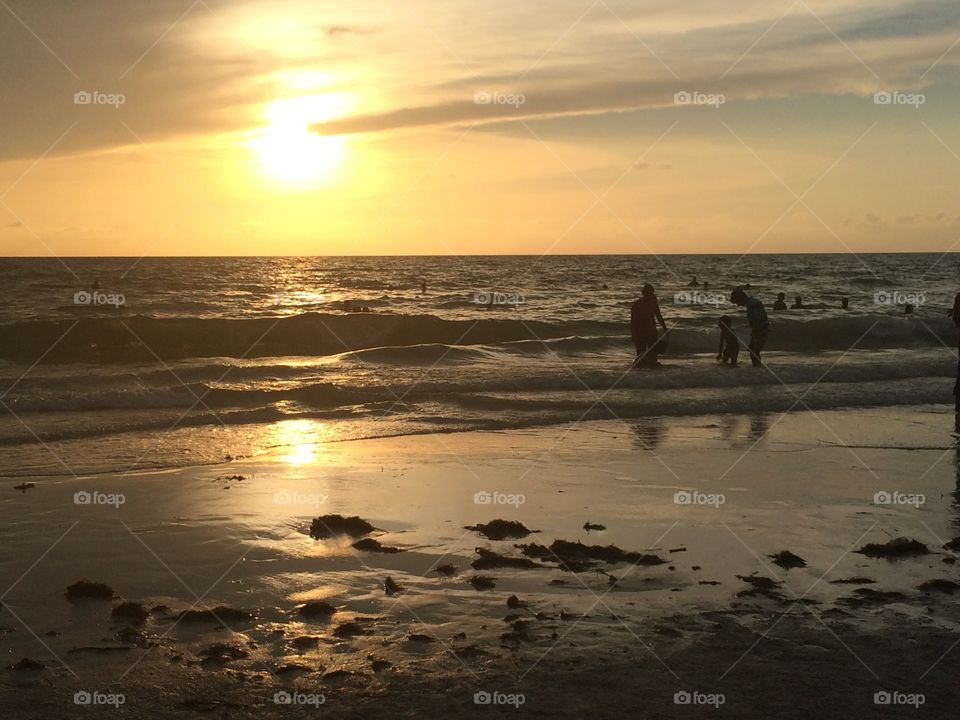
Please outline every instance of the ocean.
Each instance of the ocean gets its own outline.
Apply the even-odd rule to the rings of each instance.
[[[946,314],[958,289],[959,254],[846,255],[382,257],[238,258],[7,258],[0,265],[0,411],[5,477],[135,471],[217,463],[283,448],[293,453],[315,453],[324,443],[372,437],[470,430],[501,430],[616,418],[638,428],[655,428],[658,418],[731,412],[761,416],[793,410],[953,403],[957,329]],[[766,304],[772,324],[765,369],[719,367],[715,362],[718,317],[731,314],[744,341],[748,336],[742,309],[728,303],[730,289],[745,284]],[[654,285],[671,332],[662,370],[630,370],[629,307],[646,281]],[[804,310],[772,311],[777,291],[804,298]],[[693,275],[710,286],[688,287]],[[907,303],[915,305],[913,317],[904,316]]]

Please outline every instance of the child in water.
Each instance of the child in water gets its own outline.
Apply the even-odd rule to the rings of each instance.
[[[731,325],[731,318],[725,314],[719,319],[718,326],[720,330],[720,342],[718,350],[717,359],[725,365],[729,364],[732,368],[738,366],[739,346],[739,339],[733,331]]]

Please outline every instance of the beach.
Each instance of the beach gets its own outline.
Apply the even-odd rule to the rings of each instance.
[[[0,720],[415,720],[492,718],[817,720],[956,717],[960,698],[960,220],[954,188],[960,185],[960,4],[921,0],[768,1],[540,0],[519,3],[287,0],[157,0],[153,2],[0,0],[0,89],[0,480]]]
[[[81,717],[91,708],[73,702],[78,691],[118,715],[165,718],[186,712],[242,717],[412,717],[439,711],[457,717],[535,716],[676,717],[718,711],[739,717],[915,716],[921,694],[924,714],[952,707],[957,611],[952,598],[957,572],[948,542],[960,533],[957,456],[952,407],[922,406],[712,415],[638,421],[598,421],[521,430],[438,434],[290,446],[226,463],[150,471],[32,478],[26,490],[8,488],[3,499],[3,577],[16,580],[3,598],[2,643],[10,666],[27,657],[43,668],[3,670],[3,693],[21,717]],[[313,518],[338,516],[365,519],[374,529],[354,536],[310,537]],[[857,552],[899,538],[915,539],[924,549],[895,560]],[[497,520],[520,523],[527,535],[496,540],[470,528]],[[110,586],[105,599],[64,597],[68,587],[81,579]],[[110,616],[125,601],[143,607],[145,615]],[[305,618],[302,607],[325,602],[333,609]],[[558,540],[606,551],[599,560]],[[891,693],[891,705],[875,705],[875,693]],[[475,589],[477,575],[493,582]],[[399,592],[385,592],[388,577]]]

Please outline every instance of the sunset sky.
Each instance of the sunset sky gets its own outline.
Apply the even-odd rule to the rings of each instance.
[[[960,4],[941,0],[687,0],[537,0],[483,3],[454,0],[269,0],[84,0],[2,0],[0,11],[0,250],[5,255],[119,255],[623,253],[945,251],[960,241],[960,81]],[[681,91],[714,105],[676,102]],[[877,92],[893,93],[890,105],[875,102]]]

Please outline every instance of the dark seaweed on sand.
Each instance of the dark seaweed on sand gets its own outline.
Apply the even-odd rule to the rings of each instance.
[[[320,638],[315,636],[299,636],[290,640],[289,643],[292,647],[298,650],[303,651],[316,648],[318,647]]]
[[[341,624],[335,628],[332,634],[336,637],[341,638],[350,637],[358,635],[363,635],[367,634],[366,629],[358,622],[354,621],[350,621]]]
[[[928,554],[929,550],[926,545],[914,539],[900,537],[883,544],[869,543],[855,552],[874,558],[896,558],[911,557]]]
[[[344,517],[338,514],[330,514],[313,519],[309,535],[315,539],[323,539],[339,535],[348,535],[352,537],[359,537],[374,531],[376,528],[358,516]]]
[[[876,581],[870,578],[859,576],[854,577],[844,578],[829,581],[833,584],[874,584]]]
[[[245,659],[249,657],[249,652],[238,646],[225,643],[217,643],[201,651],[202,664],[214,664],[219,665],[226,664],[235,660]]]
[[[520,522],[498,519],[487,523],[483,523],[472,526],[466,526],[465,529],[471,530],[480,534],[491,540],[520,539],[529,535],[532,531],[527,528]]]
[[[883,605],[894,602],[901,602],[907,600],[907,596],[902,593],[893,591],[881,591],[868,588],[857,588],[852,595],[839,598],[837,602],[843,605],[857,607]]]
[[[573,542],[557,539],[548,547],[539,544],[517,545],[525,555],[543,560],[558,562],[561,568],[575,572],[581,572],[594,566],[599,562],[605,562],[611,564],[623,562],[638,565],[652,566],[664,564],[667,562],[656,555],[623,550],[614,545],[603,546],[595,545],[586,545],[580,542]]]
[[[103,600],[108,601],[114,599],[115,593],[111,587],[103,583],[92,582],[85,580],[81,580],[68,587],[65,594],[68,600],[90,599]]]
[[[328,618],[337,612],[337,608],[324,601],[309,601],[298,609],[298,613],[303,617],[308,619],[323,618]]]
[[[249,621],[253,619],[253,614],[249,612],[225,606],[218,606],[214,608],[203,610],[193,609],[184,611],[179,614],[178,619],[185,622],[210,622],[215,623],[238,622]]]
[[[43,670],[45,666],[41,663],[30,658],[25,657],[9,667],[15,671],[36,671]]]
[[[355,549],[367,552],[376,552],[388,554],[393,554],[405,551],[401,548],[382,545],[378,540],[371,538],[364,538],[352,544]]]
[[[918,589],[924,592],[941,592],[951,594],[960,589],[960,584],[948,579],[931,579],[919,584]]]
[[[807,563],[804,559],[787,550],[769,556],[773,562],[782,568],[787,569],[806,567]]]
[[[474,588],[474,589],[479,591],[483,590],[487,590],[495,588],[495,583],[493,579],[488,576],[478,575],[468,579],[468,581]]]
[[[402,586],[401,586],[389,576],[384,580],[384,587],[385,593],[389,596],[394,596],[400,594],[403,590]]]
[[[736,597],[764,597],[775,600],[784,600],[779,590],[781,583],[769,577],[755,575],[747,576],[737,575],[736,577],[749,585],[749,589],[738,592]]]
[[[112,618],[121,620],[125,620],[137,623],[144,623],[149,616],[149,612],[141,603],[128,601],[114,607],[111,613]]]
[[[486,570],[506,567],[523,569],[534,568],[542,568],[543,566],[536,563],[526,557],[520,558],[505,556],[495,552],[482,548],[476,548],[475,551],[480,557],[472,562],[471,566],[475,569],[480,570]]]

